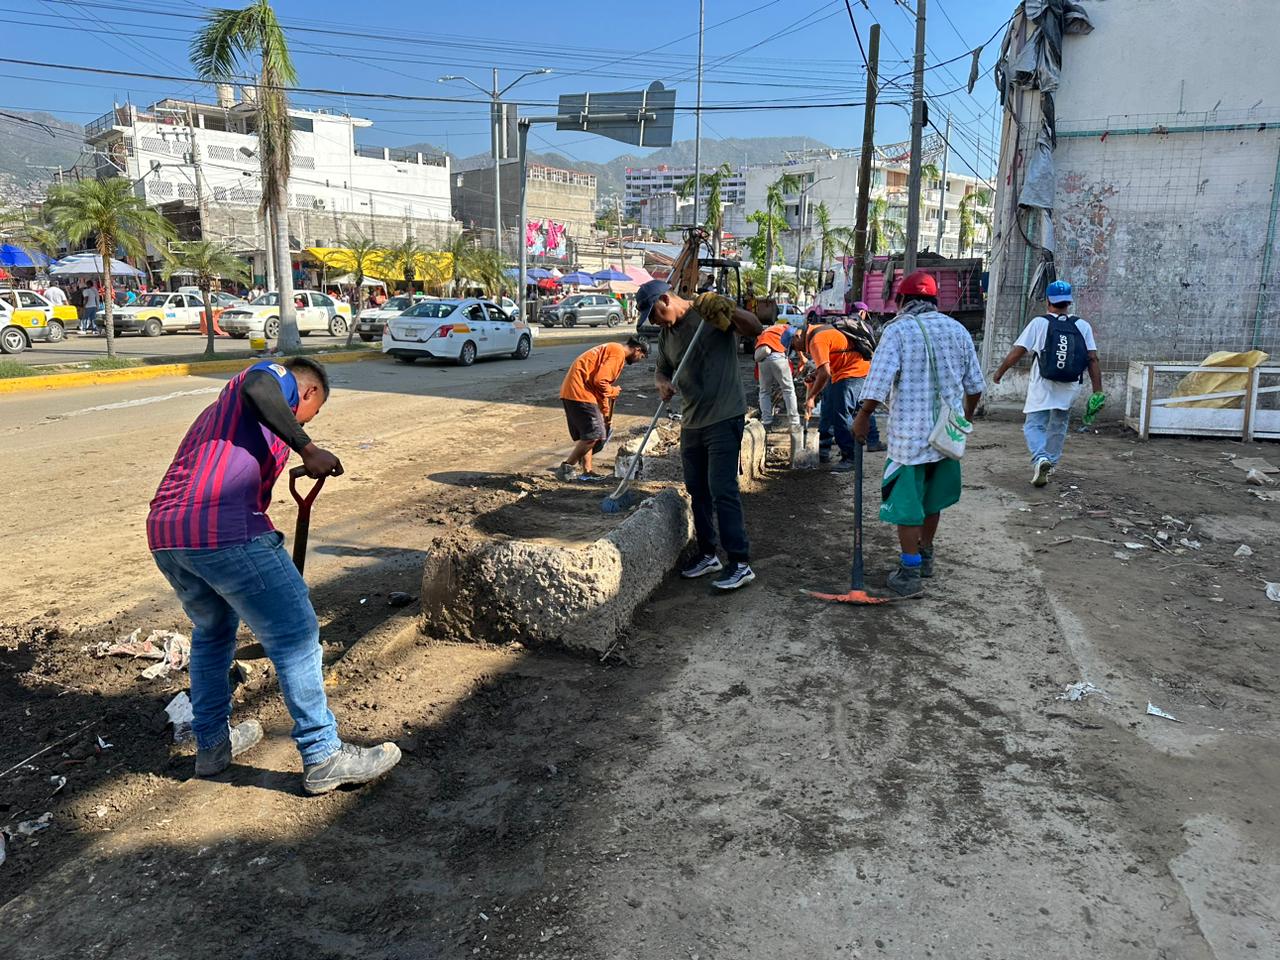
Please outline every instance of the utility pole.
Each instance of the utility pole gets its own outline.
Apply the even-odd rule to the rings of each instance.
[[[701,180],[700,150],[701,144],[701,121],[705,9],[705,0],[699,0],[698,60],[697,65],[695,123],[695,159],[693,226],[700,226],[700,195],[702,187]]]
[[[501,189],[501,165],[503,129],[503,112],[499,88],[498,68],[494,67],[492,71],[492,103],[493,133],[495,228],[495,248],[501,258],[502,252],[501,234],[502,230]]]
[[[904,275],[913,272],[916,268],[920,234],[920,215],[922,148],[922,138],[926,106],[924,98],[924,74],[926,31],[926,12],[927,0],[916,0],[916,35],[914,69],[911,145],[908,200],[906,249],[904,259]]]
[[[195,132],[196,128],[191,107],[188,105],[187,114],[189,140],[194,170],[194,181],[197,209],[197,220],[200,240],[206,239],[205,220],[205,207],[202,180],[202,160]]]
[[[947,184],[949,153],[949,140],[951,129],[951,115],[946,116],[941,172],[940,201],[938,218],[936,251],[939,255],[943,255],[943,243],[946,219]]]
[[[878,90],[878,57],[880,37],[880,24],[872,23],[870,30],[867,70],[867,88],[856,212],[853,275],[850,287],[853,302],[861,299],[868,256],[868,218],[873,168],[876,101]]]

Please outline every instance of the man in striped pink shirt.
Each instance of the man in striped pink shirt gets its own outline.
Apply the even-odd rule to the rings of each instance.
[[[241,620],[248,625],[275,666],[284,701],[294,721],[292,734],[304,762],[304,790],[314,794],[378,778],[397,763],[401,754],[393,742],[367,748],[342,743],[324,691],[318,623],[305,582],[295,568],[267,514],[273,486],[294,450],[312,477],[343,474],[339,458],[313,443],[302,427],[314,418],[330,394],[327,374],[321,364],[301,356],[280,363],[263,360],[235,376],[189,428],[152,501],[147,523],[148,543],[157,564],[174,589],[194,626],[190,670],[198,776],[214,776],[262,739],[263,731],[256,719],[230,726],[231,694],[229,674]]]

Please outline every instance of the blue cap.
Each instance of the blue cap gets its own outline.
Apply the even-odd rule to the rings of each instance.
[[[653,307],[661,296],[671,290],[671,285],[667,282],[655,279],[644,283],[639,287],[636,297],[636,303],[639,315],[639,323],[643,324],[647,322]]]
[[[1057,305],[1058,304],[1071,303],[1073,299],[1071,285],[1068,281],[1056,280],[1047,285],[1046,296],[1049,303]]]

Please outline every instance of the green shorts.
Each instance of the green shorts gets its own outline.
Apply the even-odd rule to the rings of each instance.
[[[938,513],[959,501],[962,487],[961,464],[958,460],[944,459],[936,462],[912,465],[901,465],[887,459],[881,488],[882,504],[879,513],[881,521],[900,526],[921,526],[927,516]]]

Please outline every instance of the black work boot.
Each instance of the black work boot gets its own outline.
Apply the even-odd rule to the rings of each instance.
[[[926,547],[921,546],[919,551],[921,556],[920,574],[921,578],[932,578],[934,575],[934,550],[932,546]]]
[[[909,567],[901,565],[887,578],[887,587],[898,595],[904,597],[917,595],[923,591],[921,580],[921,566]]]
[[[343,743],[338,751],[322,762],[306,766],[304,770],[304,791],[313,795],[326,793],[342,785],[367,783],[385,774],[401,760],[401,750],[393,743],[388,742],[372,747],[364,747]]]
[[[247,751],[263,739],[263,728],[257,720],[247,720],[229,729],[229,737],[216,747],[208,750],[198,750],[196,758],[195,769],[196,775],[203,778],[216,776],[228,767],[232,759]]]

